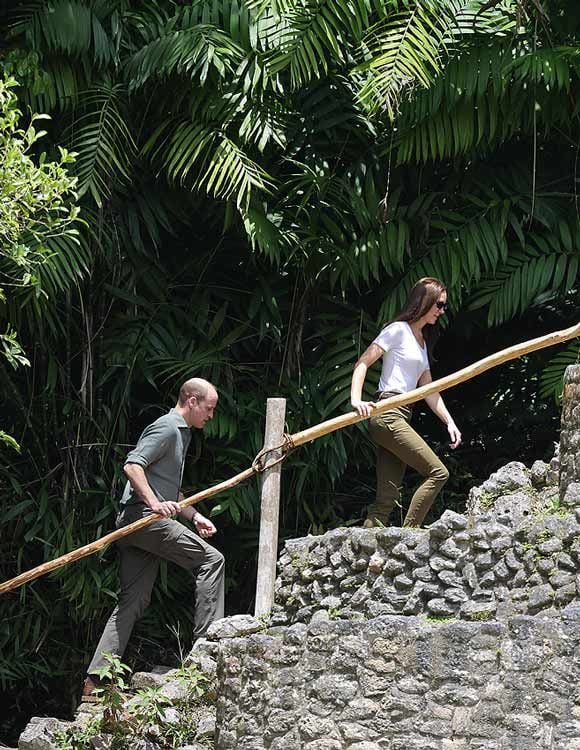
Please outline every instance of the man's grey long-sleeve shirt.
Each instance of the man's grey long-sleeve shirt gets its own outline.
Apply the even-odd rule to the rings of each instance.
[[[183,474],[185,458],[191,439],[191,431],[184,418],[172,408],[168,413],[160,417],[143,431],[135,448],[127,454],[126,462],[142,466],[149,484],[160,501],[178,501],[179,492]],[[131,484],[127,481],[121,501],[121,506],[130,505],[141,501],[132,488]]]

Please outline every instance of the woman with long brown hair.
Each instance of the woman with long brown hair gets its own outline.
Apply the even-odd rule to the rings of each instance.
[[[411,290],[407,304],[398,316],[383,329],[358,360],[354,369],[351,387],[351,405],[362,416],[370,416],[375,403],[361,400],[363,384],[369,367],[382,357],[382,369],[377,395],[378,400],[409,391],[432,382],[429,360],[439,334],[438,320],[447,310],[447,293],[443,282],[431,277],[426,277],[419,280]],[[411,426],[412,405],[400,407],[371,418],[369,425],[370,435],[377,448],[377,481],[376,500],[368,509],[364,526],[386,525],[393,509],[400,501],[400,487],[407,465],[422,474],[423,481],[414,493],[403,525],[417,527],[421,525],[435,498],[449,477],[448,470],[428,445]],[[426,396],[425,400],[431,409],[447,427],[453,449],[461,443],[461,434],[446,407],[439,393]]]

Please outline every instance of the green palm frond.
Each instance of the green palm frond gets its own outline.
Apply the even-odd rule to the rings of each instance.
[[[271,179],[263,169],[255,162],[233,141],[226,135],[209,127],[189,122],[181,122],[175,128],[173,122],[161,127],[151,136],[143,151],[162,161],[170,180],[184,184],[188,183],[197,189],[202,189],[216,198],[224,200],[234,200],[238,207],[247,206],[253,191],[269,192],[271,185]]]
[[[470,309],[476,309],[488,305],[488,321],[490,325],[497,325],[521,313],[543,295],[552,296],[556,293],[564,294],[572,288],[576,281],[578,274],[580,257],[577,251],[571,253],[563,252],[556,239],[551,237],[544,238],[536,237],[533,244],[527,244],[525,248],[511,251],[507,262],[491,277],[483,279],[477,292],[472,299]]]
[[[272,184],[271,179],[267,173],[255,162],[234,142],[226,136],[222,135],[205,171],[200,177],[198,181],[199,186],[203,186],[207,192],[217,198],[235,201],[238,207],[248,204],[252,191],[257,190],[264,193],[269,192]]]
[[[280,262],[283,256],[283,251],[292,247],[298,241],[295,233],[286,231],[281,227],[282,214],[266,213],[263,204],[256,202],[246,208],[242,207],[240,212],[244,223],[245,230],[253,248],[259,250],[266,257],[275,262]]]
[[[543,50],[518,56],[510,46],[497,44],[489,46],[478,46],[453,60],[427,91],[418,93],[413,102],[403,107],[399,121],[401,135],[397,142],[397,156],[399,163],[424,162],[452,157],[467,153],[476,148],[482,156],[522,130],[530,130],[536,117],[536,125],[566,123],[570,120],[571,103],[567,93],[577,72],[578,58],[567,49],[563,51]],[[529,90],[532,85],[538,106],[535,114],[529,104]]]
[[[259,49],[260,44],[260,38],[268,29],[272,22],[266,23],[264,19],[258,20],[249,5],[241,0],[222,0],[219,4],[211,0],[196,0],[190,6],[183,9],[180,16],[182,27],[191,27],[201,24],[210,24],[225,31],[233,41],[240,45],[247,51]]]
[[[139,49],[129,60],[126,66],[125,74],[130,90],[138,89],[153,77],[162,79],[174,74],[197,80],[202,85],[206,82],[209,72],[213,70],[222,78],[232,74],[244,58],[244,50],[226,33],[220,29],[208,24],[201,24],[188,28],[175,28],[175,22],[171,21],[167,28],[160,30],[158,37]]]
[[[317,333],[313,338],[306,341],[305,345],[311,349],[318,362],[319,382],[318,386],[321,399],[322,417],[326,418],[338,411],[348,411],[350,407],[350,388],[354,364],[376,334],[376,323],[359,311],[350,308],[342,310],[346,318],[354,321],[336,330],[336,316],[332,313],[320,315],[317,320]],[[374,388],[371,375],[365,383],[363,397],[372,401]]]
[[[47,58],[43,64],[44,73],[42,87],[27,91],[27,102],[33,111],[52,111],[57,110],[66,111],[78,105],[79,98],[83,91],[87,91],[88,81],[83,67],[69,61],[64,57]]]
[[[332,0],[301,0],[286,5],[278,23],[268,30],[266,38],[270,51],[267,57],[267,66],[270,74],[274,75],[285,70],[289,70],[292,87],[298,88],[317,78],[321,78],[328,72],[330,59],[338,62],[346,60],[349,37],[363,31],[368,25],[369,11],[364,0]]]
[[[566,91],[570,90],[572,75],[580,73],[580,50],[576,47],[561,46],[545,49],[540,49],[518,56],[505,71],[513,74],[514,80],[542,85],[550,91],[561,89]]]
[[[448,55],[462,35],[477,33],[494,34],[503,33],[514,26],[510,12],[495,13],[491,16],[479,13],[484,3],[471,0],[422,0],[422,2],[401,2],[395,13],[389,14],[369,30],[363,45],[366,61],[355,70],[355,74],[365,74],[365,79],[359,93],[361,103],[371,113],[385,109],[391,119],[397,115],[404,93],[418,87],[428,88],[441,72]]]
[[[41,289],[46,290],[49,296],[54,296],[57,292],[65,290],[77,284],[88,275],[91,261],[91,254],[89,242],[83,233],[76,233],[49,239],[47,243],[47,255],[45,261],[38,267],[38,273]]]
[[[97,66],[106,66],[114,57],[114,46],[110,38],[94,8],[77,0],[51,0],[45,3],[33,3],[26,5],[20,10],[18,19],[13,26],[14,33],[26,33],[30,38],[34,48],[76,57],[89,53]]]
[[[445,280],[453,307],[457,306],[461,287],[469,287],[487,274],[493,274],[495,269],[508,259],[507,230],[513,219],[513,208],[509,201],[498,201],[496,195],[488,204],[474,195],[463,195],[464,204],[454,210],[434,205],[441,196],[433,193],[428,200],[411,207],[402,207],[395,213],[399,222],[404,219],[409,228],[428,220],[429,233],[419,242],[408,234],[406,247],[398,252],[404,252],[404,274],[400,266],[393,266],[391,273],[396,280],[385,297],[380,313],[380,320],[389,320],[403,307],[413,284],[423,276],[433,276]]]
[[[272,99],[264,99],[251,104],[243,114],[243,118],[239,127],[239,135],[244,143],[256,146],[260,152],[264,152],[265,148],[271,143],[277,144],[283,150],[287,144],[286,130],[287,126],[287,109],[280,103]]]
[[[568,345],[565,350],[560,352],[554,356],[546,366],[542,372],[540,380],[540,391],[539,393],[541,398],[554,398],[559,401],[561,398],[563,390],[563,379],[566,368],[570,365],[580,364],[580,344],[575,342]]]
[[[121,111],[121,95],[123,88],[118,84],[110,88],[94,88],[83,97],[83,113],[75,119],[68,132],[72,151],[77,153],[75,172],[78,177],[78,195],[89,194],[99,207],[108,199],[116,183],[122,184],[130,179],[131,167],[136,151],[131,131]]]

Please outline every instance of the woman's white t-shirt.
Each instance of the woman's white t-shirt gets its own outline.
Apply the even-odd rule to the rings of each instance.
[[[430,368],[426,346],[421,346],[415,337],[409,324],[403,321],[397,321],[385,327],[373,342],[384,350],[381,375],[378,388],[379,392],[388,391],[399,393],[405,393],[416,388],[418,380],[424,372]]]

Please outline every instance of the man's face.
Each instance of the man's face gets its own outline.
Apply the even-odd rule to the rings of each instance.
[[[206,423],[213,418],[215,409],[218,401],[218,396],[215,391],[210,390],[206,397],[201,401],[197,401],[197,397],[193,396],[188,399],[188,404],[189,408],[188,419],[190,426],[199,429],[203,429]]]

